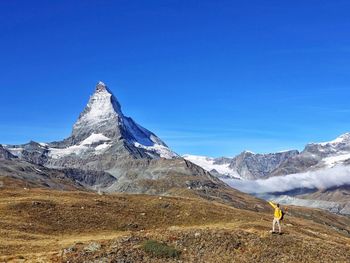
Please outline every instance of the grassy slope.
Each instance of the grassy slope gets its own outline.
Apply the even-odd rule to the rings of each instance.
[[[142,244],[145,240],[152,239],[164,242],[181,251],[180,262],[231,262],[235,260],[239,262],[313,262],[317,261],[331,262],[334,258],[341,262],[349,262],[350,236],[350,222],[348,218],[338,216],[321,211],[294,207],[289,208],[289,215],[283,223],[285,234],[281,236],[273,236],[269,233],[272,217],[272,213],[250,211],[231,207],[215,202],[211,202],[195,198],[164,197],[143,195],[100,195],[84,192],[70,192],[33,189],[29,190],[1,189],[0,194],[0,259],[19,261],[24,260],[36,262],[60,261],[80,262],[103,258],[107,261],[122,259],[128,262],[169,262],[173,259],[155,258],[142,250]],[[94,252],[89,252],[85,249],[93,240],[102,246]],[[67,253],[62,253],[62,249],[70,247]]]

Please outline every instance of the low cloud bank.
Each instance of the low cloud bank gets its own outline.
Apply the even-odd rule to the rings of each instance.
[[[332,187],[340,186],[350,184],[350,166],[338,166],[336,167],[315,171],[289,175],[272,177],[267,179],[261,179],[253,181],[247,180],[223,179],[223,181],[232,187],[237,189],[243,192],[254,194],[258,194],[289,191],[295,189],[302,188],[315,189],[326,189]]]

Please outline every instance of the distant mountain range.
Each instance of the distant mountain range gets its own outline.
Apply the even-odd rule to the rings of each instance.
[[[266,198],[273,198],[281,202],[293,204],[324,208],[346,214],[350,214],[350,196],[350,133],[345,133],[332,141],[320,143],[311,143],[306,145],[303,151],[292,150],[283,152],[264,154],[257,154],[246,151],[232,158],[223,157],[219,158],[212,158],[203,156],[185,155],[182,157],[202,167],[231,185],[236,188]],[[268,186],[274,184],[274,188]],[[241,182],[236,182],[238,178]]]
[[[292,150],[286,152],[263,154],[255,154],[249,151],[245,151],[238,155],[232,158],[225,157],[217,158],[212,158],[203,156],[185,155],[183,157],[188,160],[200,166],[214,174],[220,177],[228,177],[240,179],[245,179],[252,180],[269,177],[276,170],[288,159],[295,156],[300,153],[296,150]]]
[[[232,158],[225,157],[215,158],[185,154],[183,157],[188,160],[219,176],[253,180],[267,178],[273,176],[292,174],[332,167],[343,164],[344,165],[350,164],[350,133],[345,133],[334,140],[329,142],[307,144],[302,152],[296,150],[292,150],[274,153],[262,154],[257,154],[249,151],[245,151]]]

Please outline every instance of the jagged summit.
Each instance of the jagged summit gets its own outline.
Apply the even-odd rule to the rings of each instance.
[[[102,82],[99,82],[96,87],[94,94],[90,98],[88,104],[80,115],[77,121],[73,127],[72,137],[74,138],[74,142],[82,141],[89,136],[94,133],[100,133],[110,138],[117,137],[122,135],[119,130],[119,126],[122,122],[123,115],[120,104],[114,95],[108,90],[106,85]]]
[[[97,86],[102,86],[106,87],[106,85],[103,81],[99,81],[97,84]]]
[[[70,140],[73,145],[81,143],[88,138],[97,134],[100,134],[112,141],[122,141],[126,144],[128,149],[135,148],[139,151],[146,152],[153,157],[157,156],[161,157],[170,158],[177,156],[167,147],[165,143],[154,134],[138,124],[131,118],[124,115],[121,109],[121,105],[106,84],[101,81],[96,85],[95,93],[91,96],[87,105],[74,125]]]
[[[99,81],[96,86],[96,92],[99,92],[108,91],[107,85],[103,82],[101,81]]]

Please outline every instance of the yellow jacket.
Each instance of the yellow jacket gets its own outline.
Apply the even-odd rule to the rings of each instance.
[[[281,209],[274,204],[270,201],[269,203],[274,209],[274,217],[277,219],[281,219],[282,215],[282,213]]]

